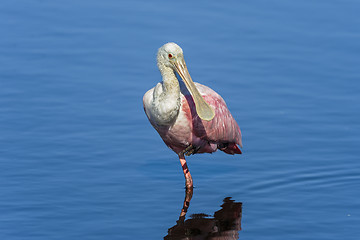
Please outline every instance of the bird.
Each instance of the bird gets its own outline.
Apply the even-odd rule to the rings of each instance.
[[[185,179],[185,185],[186,189],[193,189],[193,181],[185,157],[195,154],[204,153],[213,153],[218,149],[228,154],[242,154],[239,145],[242,149],[242,138],[241,131],[238,124],[231,114],[224,100],[220,95],[210,88],[202,84],[193,82],[186,65],[182,48],[174,42],[169,42],[159,48],[157,54],[157,65],[162,76],[162,81],[158,83],[144,94],[143,99],[144,110],[151,124],[159,134],[166,145],[178,155],[182,168]]]

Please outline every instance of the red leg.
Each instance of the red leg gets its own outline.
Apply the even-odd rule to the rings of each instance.
[[[191,175],[189,170],[187,166],[187,164],[185,158],[183,154],[179,154],[179,158],[183,171],[185,179],[185,184],[187,189],[192,189],[193,187],[193,183]]]
[[[183,207],[181,211],[181,213],[179,219],[180,220],[184,221],[185,220],[185,216],[188,210],[190,202],[192,198],[193,194],[193,188],[187,188],[185,192],[185,197]]]

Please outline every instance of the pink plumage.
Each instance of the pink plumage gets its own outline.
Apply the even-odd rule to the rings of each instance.
[[[199,153],[210,153],[215,152],[218,148],[228,154],[240,154],[242,153],[238,146],[242,147],[241,132],[237,123],[231,114],[223,98],[209,87],[193,82],[186,66],[182,50],[176,43],[167,43],[160,48],[157,55],[157,63],[162,76],[164,79],[153,88],[146,92],[143,98],[144,110],[150,122],[160,135],[166,145],[178,154],[186,181],[186,188],[193,188],[192,178],[188,169],[184,155],[189,155]],[[180,84],[175,72],[180,76],[185,84]]]
[[[222,97],[209,87],[196,83],[195,84],[204,99],[215,111],[215,117],[210,121],[202,120],[197,114],[192,96],[187,92],[181,95],[181,105],[178,117],[173,125],[169,126],[158,126],[157,123],[150,120],[151,123],[158,132],[166,145],[178,154],[185,150],[191,144],[194,148],[193,154],[200,153],[211,153],[219,149],[229,154],[241,154],[241,151],[237,145],[242,147],[241,134],[240,128],[230,112],[225,102]]]

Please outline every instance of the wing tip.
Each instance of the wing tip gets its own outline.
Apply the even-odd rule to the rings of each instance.
[[[223,151],[228,154],[234,155],[235,154],[242,154],[242,152],[238,146],[236,146],[238,145],[234,143],[230,143],[225,149],[220,149]]]

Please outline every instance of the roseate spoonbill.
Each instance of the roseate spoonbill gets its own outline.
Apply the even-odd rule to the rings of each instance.
[[[184,155],[188,156],[192,154],[201,153],[211,153],[219,149],[228,154],[242,154],[238,146],[242,147],[241,134],[240,128],[232,116],[221,96],[208,87],[192,81],[185,63],[182,49],[176,43],[167,43],[158,50],[157,57],[157,64],[162,76],[162,82],[160,82],[153,88],[146,92],[143,98],[143,103],[145,112],[151,124],[157,131],[167,146],[173,150],[179,157],[185,178],[185,184],[187,188],[193,188],[193,183],[192,178],[186,163]],[[185,85],[177,79],[176,72],[181,78]]]

